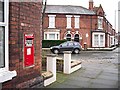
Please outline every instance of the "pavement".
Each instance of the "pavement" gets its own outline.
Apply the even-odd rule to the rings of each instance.
[[[91,58],[89,59],[88,57],[88,60],[84,60],[83,58],[80,58],[78,59],[82,61],[82,68],[68,75],[67,74],[63,74],[63,72],[57,72],[57,81],[46,87],[44,88],[118,88],[120,85],[118,83],[119,79],[118,78],[119,74],[118,69],[120,66],[119,62],[118,62],[118,55],[120,50],[119,50],[120,48],[118,48],[113,51],[109,51],[111,52],[115,55],[112,55],[117,59],[113,60],[110,59],[112,59],[111,57],[107,57],[106,59],[105,55],[102,59],[95,60]],[[96,52],[95,54],[98,55],[100,54]],[[110,52],[106,53],[109,54],[109,53]]]

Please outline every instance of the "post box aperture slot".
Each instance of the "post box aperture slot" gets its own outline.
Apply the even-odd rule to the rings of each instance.
[[[25,40],[25,46],[28,47],[32,47],[33,45],[33,39],[29,39],[31,38]]]

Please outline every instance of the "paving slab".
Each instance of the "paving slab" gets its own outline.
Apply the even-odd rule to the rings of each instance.
[[[109,86],[114,86],[118,87],[118,83],[117,85],[118,81],[105,79],[101,79],[97,78],[97,79],[91,81],[92,83],[97,84],[101,84]],[[109,87],[108,86],[108,88],[109,88]]]
[[[116,88],[118,87],[111,85],[107,85],[98,83],[94,83],[89,87],[91,88]],[[109,90],[111,89],[108,89]],[[113,90],[114,90],[115,89],[113,89]],[[106,90],[106,89],[105,89],[105,90]]]
[[[86,88],[90,87],[90,85],[91,83],[87,81],[74,80],[67,80],[63,83],[68,85],[71,86],[76,86],[82,88]]]

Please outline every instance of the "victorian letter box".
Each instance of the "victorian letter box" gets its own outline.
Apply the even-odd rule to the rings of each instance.
[[[34,44],[33,39],[34,41],[34,35],[32,34],[24,34],[24,65],[25,67],[32,66],[34,63]]]

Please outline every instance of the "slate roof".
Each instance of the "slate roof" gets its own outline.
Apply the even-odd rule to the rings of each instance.
[[[77,6],[65,5],[48,5],[47,4],[45,13],[58,14],[80,14],[93,15],[95,14],[95,12],[81,6]]]

